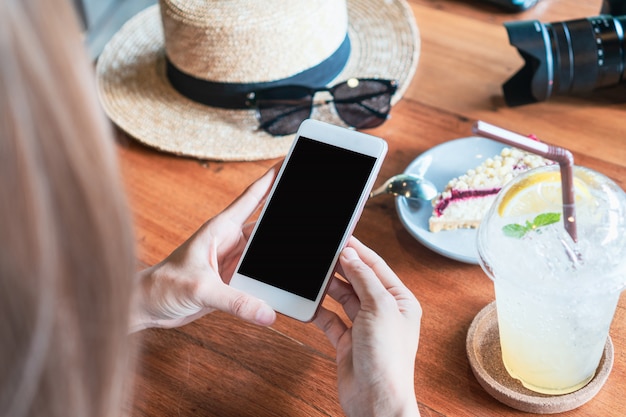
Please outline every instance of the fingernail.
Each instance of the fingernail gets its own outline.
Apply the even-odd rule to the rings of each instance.
[[[255,320],[258,324],[267,326],[273,324],[276,318],[276,314],[273,309],[269,306],[265,304],[260,307],[257,311],[255,316]]]
[[[350,247],[346,247],[343,252],[343,256],[347,259],[350,260],[359,259],[358,255],[354,249]]]

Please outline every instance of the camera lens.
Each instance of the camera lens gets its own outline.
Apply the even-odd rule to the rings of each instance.
[[[515,46],[525,61],[524,67],[503,85],[505,100],[510,107],[546,100],[552,95],[577,94],[590,92],[594,89],[618,84],[626,79],[624,28],[626,24],[626,16],[613,17],[607,14],[594,17],[569,21],[543,24],[537,21],[526,21],[505,23],[511,45]]]

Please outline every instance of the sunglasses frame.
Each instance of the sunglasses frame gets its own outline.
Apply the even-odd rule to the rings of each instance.
[[[362,101],[385,94],[389,94],[389,101],[398,89],[398,80],[373,78],[351,78],[347,80],[334,85],[330,87],[321,87],[317,88],[301,85],[288,85],[268,88],[248,93],[247,98],[247,103],[248,107],[255,108],[257,120],[259,121],[259,128],[274,136],[281,136],[295,133],[297,128],[292,131],[282,131],[278,133],[274,133],[271,128],[273,124],[297,112],[308,108],[308,116],[301,121],[310,117],[315,106],[333,103],[338,116],[346,124],[354,128],[360,128],[349,121],[344,119],[342,112],[337,106],[343,104],[357,104],[367,111],[373,114],[380,120],[368,125],[364,128],[372,128],[380,125],[388,119],[391,106],[389,103],[387,112],[383,113],[376,109],[365,105]],[[305,101],[297,99],[261,99],[261,101],[289,104],[293,103],[293,110],[285,112],[270,120],[264,121],[261,109],[258,104],[259,100],[259,95],[265,95],[270,92],[290,88],[299,90],[303,93],[303,97],[311,97]],[[342,98],[337,99],[335,95],[336,90],[355,81],[359,83],[366,82],[375,82],[385,87],[384,91],[369,93],[365,93],[356,97]],[[333,98],[319,102],[314,102],[315,95],[321,92],[328,92]]]

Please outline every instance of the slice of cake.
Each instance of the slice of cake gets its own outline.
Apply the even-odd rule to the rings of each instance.
[[[429,221],[429,228],[431,232],[438,232],[442,230],[453,230],[461,228],[477,228],[486,213],[495,199],[496,195],[504,185],[516,176],[530,169],[554,163],[554,162],[537,155],[515,148],[504,148],[499,155],[487,159],[478,167],[469,170],[463,175],[449,181],[444,190],[432,200],[433,211]]]

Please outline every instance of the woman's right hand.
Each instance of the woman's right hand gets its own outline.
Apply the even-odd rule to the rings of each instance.
[[[355,417],[380,416],[419,416],[414,387],[414,368],[418,344],[422,311],[419,302],[380,256],[353,237],[341,254],[339,271],[348,281],[334,277],[327,293],[341,304],[352,324],[346,323],[335,313],[325,308],[321,308],[315,320],[316,325],[323,330],[336,349],[337,357],[339,398],[346,415]]]

